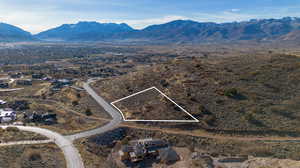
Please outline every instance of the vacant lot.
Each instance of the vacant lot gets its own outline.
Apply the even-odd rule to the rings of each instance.
[[[194,119],[185,112],[178,106],[163,95],[157,90],[154,88],[150,88],[150,89],[138,94],[132,96],[118,102],[114,103],[115,106],[121,110],[125,118],[125,119],[130,120],[192,120]],[[158,115],[161,114],[163,115]]]
[[[43,167],[50,168],[65,168],[66,166],[63,154],[62,153],[59,148],[58,148],[53,144],[49,144],[45,145],[27,145],[25,146],[21,145],[4,147],[0,147],[0,167],[3,168],[39,168]]]

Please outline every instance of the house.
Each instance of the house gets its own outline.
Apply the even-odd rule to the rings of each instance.
[[[52,78],[50,77],[45,77],[41,79],[44,81],[51,81]]]
[[[69,86],[73,84],[74,83],[70,80],[66,79],[60,79],[56,80],[52,80],[51,85],[52,83],[52,90],[56,91],[54,90],[59,90],[66,86]]]
[[[7,103],[6,101],[2,100],[0,100],[0,105],[3,105]]]
[[[34,122],[43,123],[47,125],[55,124],[57,121],[57,115],[55,114],[51,114],[47,113],[43,114],[38,114],[34,112],[34,114],[33,112],[30,116],[29,114],[28,120],[29,118],[29,122]],[[26,117],[24,118],[27,118],[27,115],[25,115]]]
[[[41,78],[45,77],[45,75],[41,73],[36,73],[38,74],[32,74],[32,79],[43,79]]]
[[[71,85],[72,84],[71,80],[65,79],[58,79],[58,81],[57,79],[58,83],[60,83],[64,85]]]
[[[132,162],[136,162],[144,160],[147,157],[156,157],[159,155],[159,151],[162,149],[170,147],[168,146],[170,145],[166,142],[162,140],[149,138],[150,139],[144,139],[132,141],[130,141],[128,145],[124,145],[119,152],[119,154],[121,158],[122,161],[128,160]]]
[[[5,109],[0,109],[0,123],[8,122],[12,121],[16,119],[16,112],[11,109],[7,108]]]
[[[0,84],[0,88],[9,88],[9,84],[7,83],[3,83],[5,82],[1,83]]]
[[[7,80],[2,80],[1,78],[0,83],[0,88],[8,88],[9,86],[9,82],[8,84]]]
[[[4,108],[4,107],[7,102],[3,100],[0,100],[0,108]]]
[[[32,80],[30,79],[27,79],[23,80],[17,80],[17,85],[21,85],[25,86],[28,85],[26,86],[32,85]]]
[[[22,77],[22,73],[18,72],[20,73],[15,73],[9,74],[10,76],[10,78],[15,78],[13,79],[21,78]]]

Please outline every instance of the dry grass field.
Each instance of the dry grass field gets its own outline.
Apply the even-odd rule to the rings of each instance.
[[[118,102],[114,103],[115,106],[121,110],[124,116],[127,120],[190,120],[194,120],[192,117],[187,114],[184,110],[180,109],[181,108],[166,97],[155,88],[148,88],[150,89],[146,91],[136,95],[134,95]],[[160,114],[165,114],[163,115],[158,115]]]
[[[14,141],[31,140],[44,140],[48,138],[41,135],[35,133],[29,132],[21,131],[16,128],[10,127],[6,128],[8,129],[4,129],[0,128],[0,142],[7,142]]]
[[[100,81],[93,85],[97,91],[109,101],[113,101],[144,89],[155,86],[178,103],[193,115],[197,117],[201,122],[197,124],[186,124],[183,126],[179,124],[174,125],[183,129],[193,129],[195,130],[204,128],[211,131],[216,131],[228,133],[245,134],[271,134],[296,136],[299,131],[299,105],[298,105],[300,94],[299,90],[300,66],[300,59],[296,56],[269,53],[265,54],[223,58],[210,60],[194,58],[184,59],[178,59],[149,67],[140,68],[138,72],[134,72],[123,76]],[[151,109],[151,113],[161,117],[165,117],[169,109],[159,105],[158,107]],[[146,109],[146,103],[142,108]]]
[[[43,167],[52,168],[66,168],[66,164],[62,153],[58,147],[57,147],[53,144],[47,144],[45,145],[28,145],[24,146],[22,145],[3,147],[0,148],[0,167],[3,168],[39,168]]]

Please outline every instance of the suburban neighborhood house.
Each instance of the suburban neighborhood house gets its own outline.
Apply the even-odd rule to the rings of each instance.
[[[0,123],[8,122],[12,121],[16,119],[16,112],[9,108],[5,108],[7,109],[0,109]]]
[[[7,103],[6,101],[2,100],[0,100],[0,105],[3,105]]]
[[[0,78],[0,88],[8,88],[9,86],[9,82],[8,84],[7,80],[3,80],[3,78]]]
[[[128,145],[124,145],[119,152],[119,154],[121,158],[122,161],[126,161],[136,162],[141,161],[148,157],[155,157],[159,156],[160,150],[167,148],[169,148],[169,144],[163,140],[153,139],[149,138],[151,139],[144,139],[132,141],[129,142]]]

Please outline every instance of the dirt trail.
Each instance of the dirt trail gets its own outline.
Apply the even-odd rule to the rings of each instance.
[[[162,128],[147,128],[143,126],[140,126],[132,125],[125,123],[123,123],[119,126],[122,126],[130,128],[140,129],[152,131],[159,131],[165,133],[171,134],[175,134],[191,136],[207,138],[215,139],[230,140],[250,141],[300,141],[300,137],[288,137],[270,136],[269,137],[263,136],[234,136],[218,134],[213,134],[208,132],[194,133],[189,131],[173,130]]]

